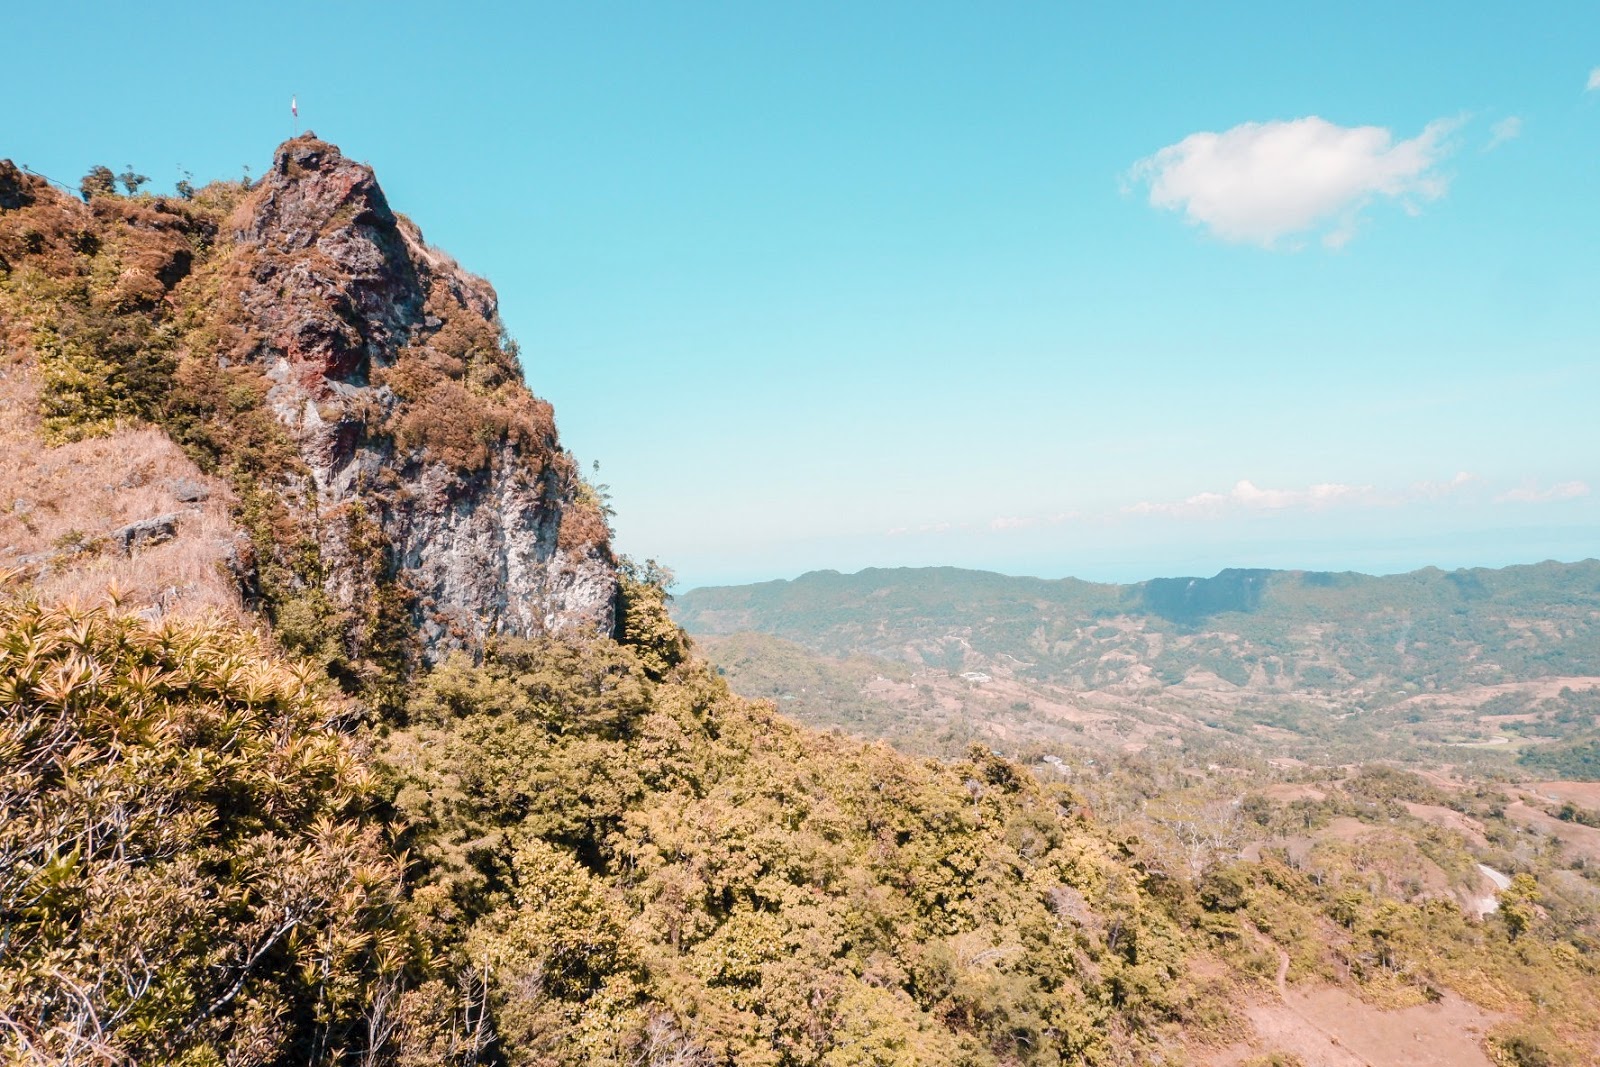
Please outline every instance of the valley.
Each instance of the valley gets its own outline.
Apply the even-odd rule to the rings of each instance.
[[[1591,762],[1600,703],[1600,565],[1589,561],[1451,574],[1432,570],[1387,578],[1252,571],[1115,588],[948,570],[809,574],[790,582],[689,591],[673,610],[731,686],[817,728],[886,741],[909,752],[946,759],[971,746],[1003,752],[1046,782],[1062,782],[1145,870],[1197,888],[1198,922],[1234,972],[1254,976],[1241,992],[1247,1033],[1195,1051],[1197,1064],[1404,1067],[1581,1062],[1545,1058],[1594,1008],[1582,986],[1545,989],[1544,953],[1582,952],[1600,936],[1600,788]],[[1540,1022],[1510,1007],[1536,988],[1555,998]],[[1478,930],[1510,923],[1514,953],[1488,947]]]
[[[774,700],[803,721],[881,736],[928,752],[986,737],[1007,750],[1058,743],[1121,752],[1160,746],[1328,762],[1381,758],[1504,769],[1520,762],[1556,771],[1582,766],[1600,714],[1600,561],[1463,572],[1426,571],[1386,577],[1288,572],[1224,572],[1211,579],[1163,579],[1126,587],[1020,578],[951,569],[870,570],[848,576],[822,571],[788,582],[692,590],[677,599],[675,614],[742,692]]]

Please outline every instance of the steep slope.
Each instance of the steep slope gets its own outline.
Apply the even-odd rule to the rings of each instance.
[[[315,519],[331,597],[347,607],[359,593],[360,526],[328,517],[377,504],[377,530],[417,602],[421,636],[430,655],[453,637],[479,641],[491,634],[526,635],[573,625],[610,630],[616,584],[603,521],[583,505],[576,469],[558,443],[551,408],[522,387],[513,347],[501,336],[494,289],[425,245],[417,228],[392,212],[371,171],[308,134],[280,147],[270,171],[233,213],[233,248],[215,269],[234,326],[226,358],[260,366],[270,384],[265,400],[292,437],[315,487],[301,503],[301,517]]]
[[[22,533],[0,561],[22,571],[19,587],[0,594],[0,978],[0,1057],[21,1062],[711,1064],[1119,1062],[1170,1055],[1181,1015],[1221,994],[1181,980],[1186,937],[1118,847],[1076,817],[1071,793],[1039,784],[983,751],[944,768],[801,730],[732,694],[686,647],[653,571],[613,564],[601,508],[556,440],[550,409],[522,386],[487,284],[462,272],[389,208],[371,172],[308,135],[285,144],[258,185],[212,184],[186,200],[115,195],[100,185],[82,203],[9,166],[0,167],[0,307],[7,403],[19,414],[2,492]],[[258,607],[275,643],[183,613],[228,603],[192,583],[163,599],[155,586],[179,573],[174,554],[225,568],[236,620]],[[110,479],[135,445],[161,461],[93,505],[71,500],[73,476]],[[115,537],[130,509],[164,510],[180,493],[205,507],[166,524],[159,543]],[[130,607],[59,604],[131,577]]]
[[[246,634],[182,622],[156,627],[106,608],[50,610],[19,595],[0,595],[0,919],[9,933],[0,962],[0,1058],[23,1063],[669,1065],[971,1065],[1168,1063],[1188,1040],[1225,1033],[1222,984],[1186,974],[1192,940],[1167,909],[1177,886],[1139,866],[1074,812],[1074,796],[980,750],[948,766],[919,763],[882,748],[809,733],[742,699],[668,643],[628,644],[580,635],[498,643],[481,664],[453,657],[416,687],[405,720],[380,738],[351,729],[308,665],[284,666]]]
[[[281,146],[267,175],[252,188],[218,182],[188,199],[115,196],[100,190],[83,204],[7,163],[0,167],[0,291],[9,375],[36,379],[45,438],[66,442],[146,420],[162,426],[205,467],[234,483],[236,519],[249,541],[230,556],[247,601],[261,604],[290,645],[342,661],[352,682],[497,635],[523,636],[570,627],[607,633],[614,623],[617,580],[604,515],[557,438],[551,409],[522,385],[514,345],[502,335],[493,289],[426,245],[416,227],[392,212],[371,170],[308,133]]]
[[[237,583],[228,572],[227,561],[236,548],[230,489],[225,481],[205,475],[166,434],[155,428],[126,426],[101,436],[50,447],[45,445],[36,376],[17,366],[0,364],[0,568],[17,568],[29,573],[39,594],[50,599],[93,601],[101,591],[114,586],[126,601],[154,617],[170,613],[214,612],[238,619],[244,615]]]

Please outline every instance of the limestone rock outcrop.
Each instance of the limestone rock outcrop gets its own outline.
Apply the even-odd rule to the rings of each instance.
[[[288,430],[311,475],[312,487],[289,497],[316,532],[327,594],[342,605],[362,596],[373,522],[390,566],[411,594],[425,658],[499,634],[526,635],[575,627],[607,632],[614,624],[617,578],[604,518],[556,436],[551,408],[528,392],[499,322],[494,288],[426,245],[418,228],[392,211],[371,169],[308,133],[279,147],[271,169],[232,213],[233,244],[221,289],[250,344],[233,356],[259,365],[269,380],[268,405]]]
[[[401,677],[413,660],[434,661],[452,647],[476,646],[493,637],[579,629],[609,633],[616,623],[618,577],[602,501],[559,442],[552,409],[524,384],[515,346],[502,331],[494,288],[424,242],[418,227],[392,210],[371,169],[308,133],[280,145],[268,172],[256,183],[221,181],[168,198],[89,187],[83,199],[0,160],[0,336],[0,352],[16,352],[49,441],[75,441],[141,425],[159,426],[204,469],[231,484],[241,536],[231,540],[227,558],[246,602],[267,612],[284,643],[365,676]]]

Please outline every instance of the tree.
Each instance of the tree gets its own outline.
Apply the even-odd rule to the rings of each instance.
[[[619,569],[620,596],[619,601],[618,636],[622,643],[633,648],[650,676],[658,679],[688,656],[688,638],[671,618],[666,605],[670,598],[668,590],[675,580],[671,571],[651,559],[641,566],[631,559],[624,559]]]
[[[113,195],[115,191],[115,176],[109,168],[103,165],[95,165],[80,182],[80,192],[84,201],[89,202],[93,197],[103,195]]]
[[[1217,862],[1233,855],[1240,846],[1241,838],[1238,801],[1230,796],[1196,791],[1189,791],[1157,799],[1147,804],[1145,814],[1154,826],[1166,832],[1185,861],[1187,874],[1192,879],[1198,879]]]
[[[0,595],[0,999],[0,1063],[220,1063],[247,1046],[257,1062],[344,1063],[344,1052],[365,1040],[363,1014],[379,978],[399,974],[414,956],[399,914],[402,869],[365,813],[372,784],[351,740],[327,727],[336,711],[319,696],[310,671],[268,659],[252,636],[217,625],[167,622],[157,627],[110,607],[53,609],[9,594]]]
[[[1510,886],[1499,894],[1500,914],[1513,940],[1527,932],[1535,920],[1541,895],[1537,882],[1531,874],[1524,872],[1514,876]]]
[[[125,167],[124,171],[116,176],[117,180],[122,184],[130,196],[136,194],[139,188],[150,180],[147,176],[137,173],[130,162]]]

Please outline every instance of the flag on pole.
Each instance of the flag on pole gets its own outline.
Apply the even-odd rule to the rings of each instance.
[[[296,97],[292,95],[291,100],[291,112],[294,117],[298,118],[297,101]]]

